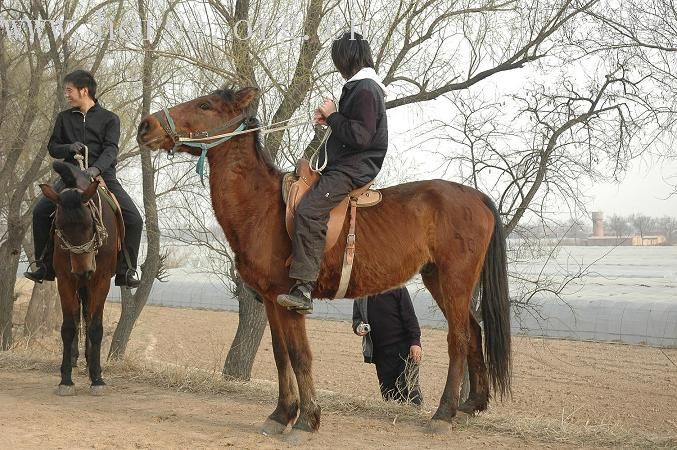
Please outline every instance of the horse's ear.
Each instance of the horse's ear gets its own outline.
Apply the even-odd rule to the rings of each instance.
[[[40,184],[39,187],[40,187],[42,191],[44,196],[51,201],[57,204],[60,203],[60,199],[58,194],[56,192],[51,185],[47,184]]]
[[[235,101],[237,105],[238,109],[243,109],[247,108],[254,98],[258,95],[260,89],[252,87],[247,87],[240,90],[235,93]]]
[[[81,196],[82,203],[87,203],[94,195],[97,191],[99,184],[99,183],[98,179],[94,179],[89,185],[83,192]]]

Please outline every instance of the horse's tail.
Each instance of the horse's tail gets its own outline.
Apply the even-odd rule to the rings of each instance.
[[[485,196],[484,204],[492,211],[495,223],[492,237],[485,258],[481,276],[481,307],[484,332],[485,358],[489,375],[494,391],[500,393],[501,397],[511,392],[511,374],[512,370],[511,351],[510,307],[507,268],[506,241],[504,228],[498,212],[492,200]]]

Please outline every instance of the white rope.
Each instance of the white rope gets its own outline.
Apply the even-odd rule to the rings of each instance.
[[[306,125],[311,125],[314,123],[301,117],[294,117],[292,118],[270,124],[266,126],[237,131],[201,138],[195,138],[179,137],[179,142],[202,142],[210,140],[215,140],[227,137],[231,137],[243,134],[259,131],[264,134],[267,134]],[[287,125],[276,127],[275,125],[281,124],[287,122]],[[295,120],[297,122],[288,123]]]
[[[315,121],[309,121],[300,116],[294,117],[264,126],[221,134],[202,138],[193,138],[179,137],[178,140],[180,143],[193,142],[201,142],[221,139],[227,137],[232,137],[243,134],[259,131],[263,134],[268,134],[307,125],[313,125]],[[311,156],[309,161],[311,170],[317,173],[322,172],[326,167],[328,163],[327,144],[331,132],[331,128],[329,128],[315,151]],[[318,167],[319,161],[318,154],[324,143],[324,161],[322,165]],[[287,123],[286,125],[276,126],[276,125]]]
[[[310,158],[309,164],[312,171],[317,173],[321,173],[326,167],[328,162],[327,145],[328,140],[331,133],[331,128],[329,128],[320,142],[317,148]],[[318,168],[317,164],[319,163],[319,156],[320,148],[324,145],[324,162],[322,166]]]
[[[74,157],[75,160],[78,161],[81,170],[85,170],[89,167],[88,160],[88,148],[85,144],[84,149],[84,157],[80,154],[76,154]]]

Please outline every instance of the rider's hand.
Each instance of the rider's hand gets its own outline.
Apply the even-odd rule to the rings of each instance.
[[[100,173],[100,171],[97,167],[91,166],[93,167],[90,167],[84,171],[88,176],[92,178],[96,178]]]
[[[330,99],[329,98],[325,98],[323,104],[318,107],[318,110],[326,120],[332,113],[336,112],[337,110],[335,103]]]
[[[74,155],[79,154],[83,155],[86,147],[83,143],[79,142],[75,142],[69,145],[69,152],[70,156],[76,156]]]
[[[320,109],[316,109],[314,113],[314,123],[317,124],[322,125],[326,125],[326,119],[319,110]]]

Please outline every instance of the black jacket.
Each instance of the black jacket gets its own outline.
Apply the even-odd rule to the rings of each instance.
[[[363,352],[366,362],[372,362],[373,353],[394,344],[421,345],[421,332],[409,293],[406,287],[401,287],[381,294],[369,296],[365,299],[355,300],[353,310],[353,330],[356,334],[356,329],[360,322],[369,323],[372,331],[363,338]]]
[[[327,123],[331,128],[332,132],[327,143],[327,153],[328,163],[325,171],[336,170],[348,174],[359,188],[374,179],[381,169],[387,151],[388,141],[387,121],[384,97],[384,93],[376,82],[370,79],[363,79],[346,83],[343,88],[338,110],[327,118]]]
[[[98,102],[84,114],[77,108],[73,108],[60,112],[57,116],[53,132],[48,143],[48,149],[51,156],[75,164],[76,162],[68,153],[69,145],[75,142],[80,142],[88,146],[89,167],[95,166],[102,172],[113,171],[117,162],[118,146],[120,135],[120,121],[117,115],[100,106]]]

